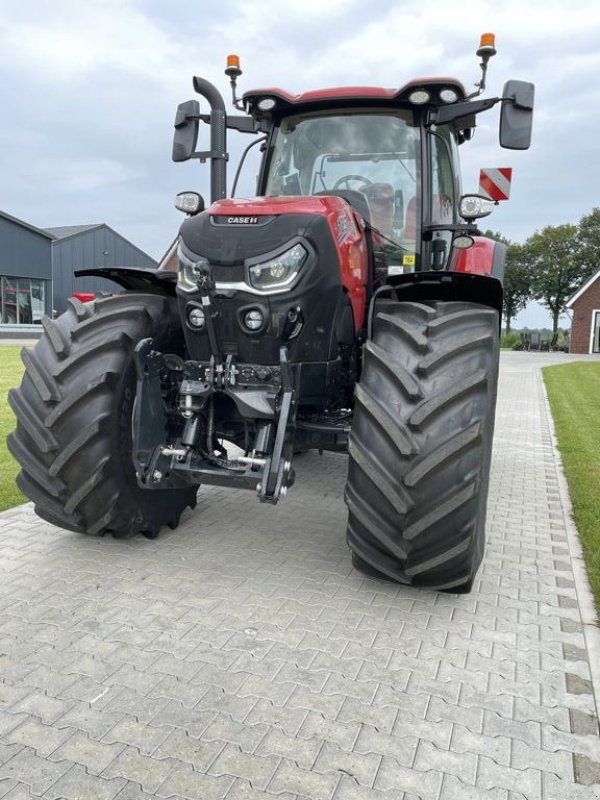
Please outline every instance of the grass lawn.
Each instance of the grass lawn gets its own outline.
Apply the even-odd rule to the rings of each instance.
[[[28,501],[16,486],[15,481],[19,468],[17,464],[6,448],[6,438],[8,434],[15,426],[15,420],[14,415],[7,402],[7,394],[9,389],[19,385],[24,368],[20,356],[21,346],[11,345],[1,345],[0,350],[0,511]]]
[[[542,369],[557,432],[559,449],[563,460],[573,506],[575,522],[582,542],[590,583],[596,599],[596,606],[600,611],[600,363],[578,362]]]

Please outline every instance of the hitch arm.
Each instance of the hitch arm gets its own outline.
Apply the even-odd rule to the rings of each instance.
[[[163,471],[170,461],[162,455],[162,447],[167,435],[167,423],[162,401],[161,386],[161,372],[164,368],[165,362],[163,354],[152,349],[153,340],[149,338],[140,341],[134,351],[134,363],[137,379],[136,392],[132,415],[132,458],[138,484],[147,489],[149,484],[161,484],[155,488],[172,488],[182,485],[175,475],[166,480],[162,481]]]
[[[163,443],[166,429],[166,421],[161,400],[160,372],[163,361],[162,355],[152,350],[153,339],[147,338],[140,341],[134,350],[134,362],[137,380],[137,389],[133,408],[132,419],[133,463],[137,474],[144,478],[149,468],[152,455],[157,446]]]
[[[199,262],[194,267],[196,278],[197,287],[201,295],[201,301],[205,317],[206,331],[208,336],[211,352],[214,358],[216,367],[219,374],[223,373],[223,348],[217,319],[218,313],[213,311],[213,301],[215,286],[215,282],[211,270]]]
[[[284,449],[289,432],[295,426],[295,403],[293,399],[293,388],[291,372],[287,355],[287,349],[284,345],[280,350],[280,358],[282,389],[282,395],[281,404],[273,449],[270,457],[266,459],[261,487],[259,495],[261,502],[277,503],[281,494],[285,492],[288,483],[284,484],[284,479],[292,478],[291,463],[285,456]]]

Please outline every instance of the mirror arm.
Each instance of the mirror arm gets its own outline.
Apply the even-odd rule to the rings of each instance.
[[[198,159],[201,163],[205,163],[207,159],[223,159],[226,163],[229,159],[229,154],[216,151],[195,151],[190,157],[190,159]]]
[[[464,117],[473,116],[491,108],[498,103],[504,104],[509,103],[516,108],[527,110],[531,110],[533,105],[520,103],[514,95],[500,97],[488,98],[475,101],[467,100],[435,108],[430,110],[426,124],[427,127],[436,124],[436,125],[448,123]]]
[[[257,121],[249,116],[229,115],[227,118],[227,127],[243,133],[256,133],[261,130],[257,125]]]
[[[263,130],[259,122],[250,117],[234,115],[227,115],[226,120],[226,128],[236,130],[243,133],[257,133]],[[206,124],[210,124],[211,119],[210,114],[201,114],[197,115],[187,115],[185,119],[197,119]]]
[[[497,103],[502,101],[506,98],[493,97],[474,101],[472,100],[467,100],[435,108],[430,110],[426,125],[429,126],[433,124],[437,125],[451,122],[457,119],[464,117],[473,116],[491,108]]]
[[[189,120],[193,120],[196,119],[208,122],[208,115],[197,114],[185,113],[178,111],[175,122],[173,127],[176,129],[183,127],[187,124]],[[207,119],[203,119],[206,117]]]
[[[423,226],[423,239],[427,241],[431,240],[433,232],[440,231],[449,231],[453,233],[461,233],[469,235],[481,235],[481,233],[477,227],[471,223],[467,222],[468,223],[444,224],[432,224]]]

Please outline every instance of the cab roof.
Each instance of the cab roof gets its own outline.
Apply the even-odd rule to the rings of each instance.
[[[427,78],[414,79],[396,89],[388,89],[379,87],[359,86],[336,87],[310,91],[298,94],[293,94],[276,87],[251,90],[244,93],[243,100],[249,112],[261,114],[257,106],[258,101],[267,97],[276,99],[278,110],[307,107],[347,106],[354,102],[366,101],[370,103],[377,102],[383,104],[395,105],[400,101],[407,101],[409,94],[416,89],[426,88],[431,92],[432,98],[431,102],[436,105],[436,93],[445,88],[455,89],[459,100],[464,100],[467,94],[462,83],[452,77],[431,77]]]

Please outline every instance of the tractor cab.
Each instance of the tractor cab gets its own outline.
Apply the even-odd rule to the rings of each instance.
[[[212,85],[197,77],[193,87],[211,103],[211,114],[201,114],[197,100],[179,105],[175,126],[173,158],[177,161],[193,158],[212,158],[211,194],[213,202],[225,196],[226,128],[261,136],[263,157],[257,183],[258,197],[339,196],[353,207],[371,232],[375,253],[381,253],[389,275],[460,268],[467,263],[478,272],[477,260],[455,251],[472,247],[478,232],[472,220],[490,214],[494,204],[486,197],[461,194],[458,147],[472,137],[477,115],[501,102],[500,144],[505,148],[526,149],[530,141],[534,86],[520,81],[507,81],[502,97],[476,99],[484,89],[488,60],[496,53],[492,34],[484,34],[477,53],[481,58],[482,76],[476,91],[468,95],[463,85],[454,78],[429,78],[412,80],[395,90],[372,87],[343,87],[293,94],[277,88],[248,91],[238,100],[235,83],[241,74],[238,56],[229,56],[226,73],[231,79],[233,104],[248,116],[227,115],[223,101]],[[199,120],[211,124],[211,151],[196,153]],[[204,201],[189,199],[193,193],[184,193],[181,209],[192,213],[204,207]]]
[[[460,189],[456,138],[448,125],[440,126],[430,133],[423,123],[427,121],[422,102],[425,97],[455,101],[466,96],[462,84],[450,79],[430,79],[418,82],[413,81],[396,91],[367,87],[341,88],[291,95],[280,90],[266,90],[245,93],[244,101],[249,111],[260,124],[269,126],[269,143],[258,183],[259,194],[269,196],[302,195],[339,196],[353,206],[372,234],[375,249],[385,255],[386,264],[397,274],[422,269],[425,263],[421,237],[421,225],[433,222],[440,224],[458,222],[457,205]],[[270,105],[268,117],[263,108]],[[431,166],[424,171],[424,162]]]
[[[271,153],[261,177],[264,196],[312,195],[340,197],[348,202],[377,236],[378,244],[387,251],[389,262],[401,265],[405,262],[414,266],[416,255],[416,205],[420,203],[421,185],[421,152],[419,144],[419,131],[411,111],[402,108],[388,109],[364,107],[345,112],[328,110],[299,113],[284,117],[274,129]]]

